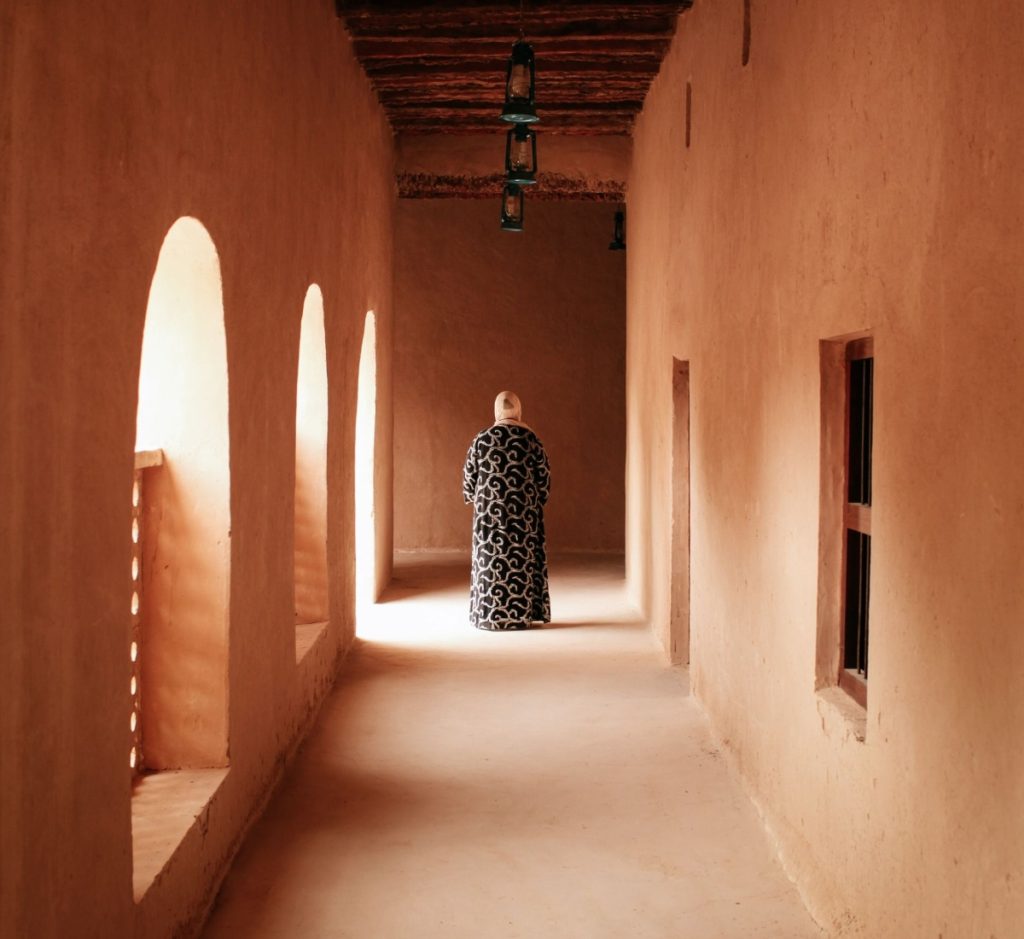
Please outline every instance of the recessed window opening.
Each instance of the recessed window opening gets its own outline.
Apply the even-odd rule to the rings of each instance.
[[[131,627],[125,655],[132,665],[130,686],[137,768],[153,771],[227,765],[227,675],[230,520],[227,358],[219,260],[210,235],[197,219],[180,218],[165,236],[151,285],[142,342],[135,448],[137,469],[132,492],[132,554]]]
[[[128,692],[131,704],[129,720],[130,744],[128,760],[133,777],[142,773],[145,767],[142,673],[144,658],[145,631],[142,611],[144,600],[143,557],[145,549],[144,531],[154,525],[146,510],[146,483],[163,462],[162,450],[136,452],[131,499],[131,559],[129,593],[130,636],[128,654],[130,677]]]
[[[670,613],[670,655],[672,663],[688,665],[690,658],[690,385],[689,362],[673,358],[673,439],[671,484],[672,490],[671,602]]]
[[[375,314],[372,310],[366,313],[359,363],[355,438],[355,523],[356,547],[356,590],[357,610],[376,601],[377,583],[375,487],[376,405],[377,390],[376,333]]]
[[[748,65],[750,60],[751,36],[751,0],[743,0],[743,23],[742,46],[742,64],[744,67]]]
[[[820,689],[838,685],[862,708],[866,708],[869,667],[869,627],[872,542],[874,383],[873,338],[864,335],[821,342],[821,472],[816,686]]]
[[[690,149],[691,143],[692,105],[692,84],[688,81],[686,86],[685,97],[685,147]]]
[[[301,318],[296,397],[294,522],[294,602],[296,627],[327,622],[328,617],[327,494],[328,382],[323,297],[319,287],[313,283],[307,290]]]
[[[868,674],[868,651],[871,548],[871,512],[874,358],[871,338],[849,343],[846,348],[846,371],[848,404],[846,462],[847,500],[845,508],[845,574],[843,643],[839,684],[864,706]]]

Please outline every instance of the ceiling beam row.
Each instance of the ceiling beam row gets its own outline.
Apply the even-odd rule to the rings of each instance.
[[[353,40],[355,52],[377,92],[394,130],[406,134],[476,133],[495,130],[503,98],[505,70],[512,44],[522,28],[535,51],[537,76],[537,108],[543,133],[596,135],[629,134],[650,84],[672,40],[679,14],[692,0],[640,0],[632,3],[607,0],[526,0],[486,0],[476,3],[465,0],[335,0]]]

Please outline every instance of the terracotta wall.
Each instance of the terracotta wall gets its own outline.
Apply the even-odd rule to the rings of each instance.
[[[105,0],[94,4],[4,4],[0,12],[0,308],[0,607],[2,611],[0,821],[0,936],[163,937],[194,925],[237,841],[313,711],[352,633],[352,448],[358,356],[365,312],[376,310],[382,349],[391,347],[392,137],[329,1],[231,3]],[[164,235],[183,216],[195,217],[209,232],[219,257],[226,334],[230,437],[230,558],[227,777],[172,864],[137,906],[133,902],[128,761],[127,637],[130,500],[140,355],[148,293]],[[330,377],[329,480],[330,625],[302,668],[296,667],[292,571],[295,387],[302,300],[312,282],[323,290]],[[389,362],[383,362],[378,405],[381,452],[389,452]],[[387,532],[388,467],[381,465],[379,521]]]
[[[893,4],[753,0],[750,65],[741,65],[743,3],[699,2],[686,14],[636,128],[629,198],[627,559],[632,590],[668,642],[672,356],[689,362],[691,413],[692,680],[718,736],[734,758],[811,910],[838,934],[884,938],[1018,935],[1024,918],[1024,638],[1022,462],[1024,458],[1024,262],[1021,94],[1024,90],[1024,8],[1008,0],[967,7],[947,0]],[[874,332],[876,371],[870,676],[863,742],[855,719],[815,688],[819,497],[819,341],[863,329]],[[685,143],[685,87],[692,86],[691,145]]]
[[[625,261],[622,253],[608,251],[615,206],[601,203],[527,201],[523,233],[503,232],[499,227],[499,204],[494,200],[401,200],[397,212],[395,275],[395,542],[397,550],[469,549],[471,511],[461,500],[461,472],[472,436],[492,422],[494,396],[503,389],[516,390],[523,402],[524,418],[542,438],[552,463],[553,489],[546,517],[549,548],[622,551],[624,519],[624,413]]]

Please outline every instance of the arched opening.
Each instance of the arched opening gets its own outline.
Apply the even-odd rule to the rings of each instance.
[[[328,383],[323,298],[319,287],[313,283],[306,292],[301,319],[296,396],[294,525],[294,599],[297,648],[308,646],[306,633],[315,635],[327,620],[329,608],[327,546],[327,476]]]
[[[366,314],[359,362],[355,432],[355,491],[356,597],[357,611],[375,602],[377,593],[376,546],[375,480],[376,410],[377,382],[375,313],[371,310]]]
[[[226,766],[228,750],[228,618],[230,550],[230,494],[227,361],[220,269],[216,248],[202,223],[185,216],[172,225],[162,245],[149,294],[142,345],[136,431],[136,484],[133,488],[133,635],[129,654],[132,661],[132,732],[137,735],[134,769],[158,770]]]

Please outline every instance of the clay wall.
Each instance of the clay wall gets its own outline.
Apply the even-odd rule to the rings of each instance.
[[[549,549],[622,551],[624,534],[624,454],[625,262],[622,252],[608,251],[615,206],[601,203],[527,201],[524,232],[504,232],[499,227],[500,204],[496,200],[401,199],[397,211],[395,275],[395,545],[398,550],[469,550],[472,511],[461,500],[461,474],[468,446],[475,434],[493,421],[493,399],[503,388],[517,392],[523,403],[524,419],[541,436],[552,464],[552,495],[545,515]]]
[[[816,917],[837,934],[888,938],[1016,935],[1024,918],[1024,758],[1019,731],[1024,715],[1023,499],[1024,347],[1023,127],[1018,104],[1024,85],[1024,9],[1008,0],[967,8],[954,2],[860,3],[753,2],[749,65],[742,65],[743,3],[697,2],[681,24],[636,128],[629,189],[627,559],[631,587],[665,645],[669,645],[673,358],[689,363],[692,684]],[[869,682],[866,713],[815,687],[819,549],[820,341],[863,330],[874,333],[876,375]],[[686,84],[691,88],[690,144],[686,128]]]
[[[201,916],[227,860],[317,706],[352,635],[352,454],[358,358],[366,310],[375,310],[382,358],[378,368],[379,451],[390,453],[391,238],[395,194],[391,134],[329,1],[244,3],[103,0],[92,4],[4,4],[0,14],[0,489],[0,606],[1,612],[0,935],[97,937],[186,934]],[[165,234],[179,218],[193,217],[208,231],[219,260],[226,352],[230,449],[229,566],[226,681],[228,772],[180,850],[137,904],[133,900],[133,854],[128,746],[128,628],[131,495],[141,346],[150,287]],[[329,624],[299,666],[296,661],[293,561],[296,377],[303,298],[313,282],[323,293],[329,376],[328,488]],[[389,466],[377,466],[382,555],[389,564]]]

